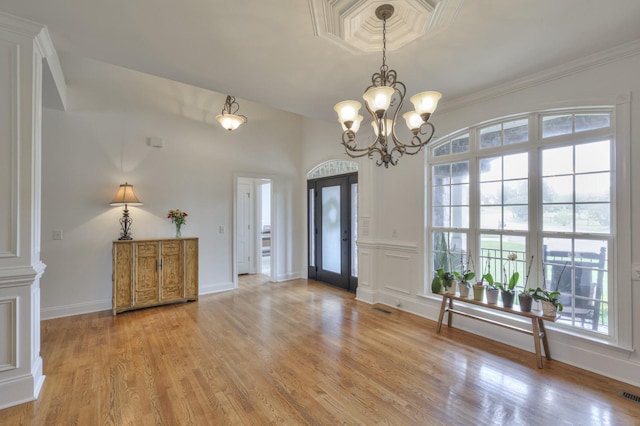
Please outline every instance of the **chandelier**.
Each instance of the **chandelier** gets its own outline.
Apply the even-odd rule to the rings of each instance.
[[[234,130],[240,126],[248,121],[247,117],[243,115],[236,115],[239,109],[239,105],[236,101],[235,97],[231,96],[227,96],[226,99],[225,104],[222,110],[222,113],[216,116],[216,120],[220,123],[222,127],[230,131]]]
[[[373,119],[372,124],[375,135],[374,141],[366,147],[358,147],[356,134],[364,117],[359,114],[361,103],[353,100],[343,101],[334,106],[343,129],[342,142],[346,152],[352,158],[367,156],[372,159],[375,154],[379,156],[376,163],[380,167],[383,163],[387,169],[389,164],[396,165],[400,157],[405,154],[414,155],[418,153],[424,145],[430,142],[433,137],[435,130],[434,126],[428,121],[442,95],[438,92],[432,91],[422,92],[409,98],[415,109],[402,115],[412,135],[408,143],[401,142],[396,135],[395,126],[406,95],[406,86],[401,82],[397,80],[397,72],[386,65],[386,22],[393,14],[394,10],[393,6],[386,4],[378,7],[375,12],[377,18],[381,19],[383,23],[383,39],[382,62],[379,72],[373,74],[371,78],[371,84],[365,91],[363,95],[365,106]]]

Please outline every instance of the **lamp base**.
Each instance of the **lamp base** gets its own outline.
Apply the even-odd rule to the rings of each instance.
[[[119,240],[131,240],[133,239],[131,235],[125,235],[127,236],[122,236],[117,239]]]

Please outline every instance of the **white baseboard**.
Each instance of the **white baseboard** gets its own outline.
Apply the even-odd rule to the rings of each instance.
[[[42,360],[40,359],[40,366],[35,373],[0,381],[0,410],[17,405],[36,400],[44,383],[45,377],[42,373]]]
[[[295,273],[279,274],[276,278],[276,282],[280,282],[287,281],[295,279],[299,279],[302,278],[302,273],[298,272],[299,273]]]
[[[220,283],[200,285],[199,290],[199,295],[209,294],[233,290],[234,288],[233,282],[224,282]]]
[[[99,300],[97,301],[85,302],[81,303],[43,308],[41,310],[41,320],[45,320],[82,314],[108,310],[112,310],[112,300]]]

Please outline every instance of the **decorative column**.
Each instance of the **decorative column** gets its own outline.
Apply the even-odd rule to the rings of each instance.
[[[36,399],[44,381],[40,351],[40,279],[46,267],[40,260],[40,227],[42,79],[43,58],[47,59],[54,78],[64,84],[57,56],[45,27],[10,15],[0,13],[0,409]]]

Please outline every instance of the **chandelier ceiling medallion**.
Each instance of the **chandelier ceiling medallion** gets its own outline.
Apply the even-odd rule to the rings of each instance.
[[[222,110],[222,113],[216,116],[216,120],[220,123],[222,127],[230,131],[237,129],[241,125],[248,121],[247,117],[243,115],[236,115],[239,109],[239,105],[236,101],[235,97],[231,96],[227,96],[226,99],[225,104]]]
[[[373,119],[372,124],[375,135],[374,141],[366,147],[359,147],[355,136],[364,117],[358,113],[362,105],[357,101],[351,100],[340,102],[333,107],[343,128],[342,143],[346,152],[352,158],[367,156],[371,158],[378,156],[376,164],[388,168],[389,164],[395,165],[403,154],[414,155],[420,152],[421,148],[432,140],[435,129],[429,119],[442,95],[438,92],[430,91],[419,93],[409,98],[415,109],[402,115],[413,136],[407,144],[398,139],[395,128],[406,94],[406,87],[402,82],[397,80],[397,72],[386,65],[386,22],[394,13],[394,6],[386,4],[378,7],[375,12],[377,18],[383,21],[383,37],[382,64],[379,72],[374,73],[371,78],[371,84],[364,92],[365,107]]]

